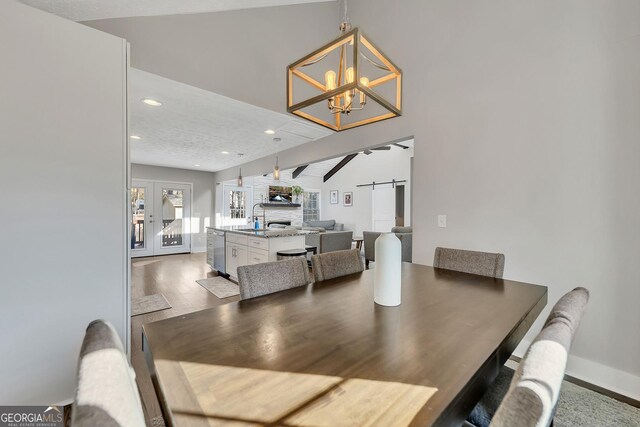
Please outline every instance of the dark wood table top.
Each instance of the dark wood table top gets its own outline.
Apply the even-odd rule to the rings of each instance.
[[[373,270],[193,313],[144,325],[144,348],[167,420],[172,425],[327,425],[357,425],[377,419],[377,425],[460,425],[546,304],[547,287],[466,274],[404,262],[402,269],[402,304],[397,307],[380,307],[373,302]]]

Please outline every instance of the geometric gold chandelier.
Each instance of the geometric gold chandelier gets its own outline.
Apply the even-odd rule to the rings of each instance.
[[[287,111],[301,117],[336,131],[340,131],[395,117],[402,115],[402,71],[386,56],[357,28],[352,29],[345,16],[340,28],[341,35],[331,42],[287,66]]]

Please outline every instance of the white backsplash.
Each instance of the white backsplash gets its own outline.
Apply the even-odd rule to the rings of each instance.
[[[253,177],[253,191],[254,203],[268,202],[268,190],[270,185],[287,186],[302,185],[293,179],[291,170],[286,171],[281,171],[281,178],[279,183],[275,183],[271,174],[264,176],[259,176]],[[270,221],[290,221],[293,226],[301,226],[303,221],[303,210],[301,206],[298,208],[266,208],[266,224]],[[256,215],[260,216],[262,222],[262,210],[256,207]],[[302,196],[300,196],[300,204],[302,200]]]

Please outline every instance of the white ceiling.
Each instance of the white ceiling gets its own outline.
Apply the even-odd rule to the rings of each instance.
[[[261,108],[136,69],[131,68],[129,75],[130,134],[140,136],[140,140],[131,140],[131,162],[135,163],[198,170],[217,171],[242,164],[275,153],[274,137],[279,137],[278,150],[282,151],[331,134],[329,130],[284,114]],[[153,107],[140,102],[144,98],[151,98],[163,102],[161,107]],[[276,135],[268,135],[263,132],[267,129],[276,129]],[[223,151],[231,153],[225,155]]]
[[[335,158],[313,163],[307,166],[300,174],[302,176],[323,177],[341,161],[346,156],[340,156]],[[369,158],[369,156],[383,156],[393,150],[402,150],[402,148],[391,144],[391,150],[387,151],[383,151],[373,150],[371,154],[365,156],[362,152],[358,153],[365,158]],[[410,148],[414,146],[414,140],[408,140],[400,143],[402,145]]]
[[[35,7],[75,21],[85,21],[101,19],[141,16],[151,16],[200,13],[287,5],[331,1],[329,0],[19,0],[24,3]]]
[[[305,168],[301,174],[301,176],[305,176],[322,177],[337,165],[345,156],[343,156],[336,158],[314,163],[309,165]]]

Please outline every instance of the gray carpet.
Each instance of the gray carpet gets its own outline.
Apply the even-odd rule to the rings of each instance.
[[[240,294],[239,287],[238,285],[222,277],[218,276],[214,277],[195,281],[217,297],[221,299],[230,297],[235,296]]]
[[[562,387],[553,426],[562,427],[590,427],[621,426],[640,427],[640,409],[568,382],[564,381]]]
[[[131,308],[131,316],[134,316],[148,313],[166,309],[171,308],[171,306],[164,296],[165,295],[159,294],[154,294],[146,296],[139,298],[133,298]]]
[[[559,427],[607,427],[611,426],[622,427],[640,427],[640,409],[569,382],[563,381],[554,419],[554,426]],[[496,381],[499,388],[506,390],[511,380],[511,376],[500,375]],[[512,369],[517,369],[518,363],[510,359],[505,365]],[[500,402],[492,402],[491,407],[496,407]]]

